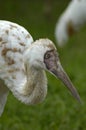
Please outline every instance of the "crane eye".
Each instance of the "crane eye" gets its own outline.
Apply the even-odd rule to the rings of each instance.
[[[48,53],[45,55],[45,59],[49,59],[51,57],[50,53]]]

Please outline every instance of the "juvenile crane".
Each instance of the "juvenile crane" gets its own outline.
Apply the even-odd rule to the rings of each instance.
[[[35,41],[34,42],[32,37],[26,29],[19,25],[11,22],[5,21],[0,21],[0,115],[2,114],[6,101],[9,90],[10,90],[17,99],[26,104],[36,104],[42,102],[46,96],[47,92],[47,79],[44,70],[48,71],[55,76],[62,80],[62,81],[68,88],[71,92],[74,97],[79,101],[81,100],[77,91],[73,85],[65,72],[62,67],[60,63],[59,57],[55,46],[51,40],[47,39],[40,39]]]
[[[72,0],[69,4],[65,11],[63,13],[60,17],[58,21],[57,22],[55,30],[55,35],[57,42],[59,46],[62,46],[68,41],[69,37],[79,30],[85,23],[86,25],[86,0]]]

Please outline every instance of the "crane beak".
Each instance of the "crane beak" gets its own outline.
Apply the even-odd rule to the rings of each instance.
[[[75,98],[77,100],[80,102],[81,102],[81,101],[80,97],[76,89],[72,83],[70,79],[64,70],[60,62],[59,56],[58,55],[56,51],[57,50],[50,50],[52,51],[47,51],[45,54],[44,58],[44,62],[46,66],[46,69],[57,78],[59,78],[69,90],[71,93]]]
[[[54,67],[52,67],[49,71],[56,77],[60,79],[69,90],[71,93],[75,98],[77,100],[80,102],[81,102],[80,96],[79,95],[76,89],[72,83],[70,79],[62,67],[59,61],[55,64],[54,63]]]

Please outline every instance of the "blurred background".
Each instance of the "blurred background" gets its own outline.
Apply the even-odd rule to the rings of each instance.
[[[6,20],[14,22],[19,24],[25,27],[30,33],[33,37],[34,40],[41,38],[49,38],[54,42],[58,49],[59,54],[63,67],[66,71],[79,92],[80,95],[83,102],[83,105],[79,104],[70,94],[61,82],[48,73],[47,72],[48,82],[48,93],[46,98],[44,102],[35,106],[28,106],[24,104],[23,104],[19,101],[10,93],[8,97],[7,103],[3,114],[0,118],[0,130],[86,130],[86,67],[85,69],[86,63],[86,57],[85,59],[86,51],[86,26],[83,27],[78,33],[74,35],[69,39],[68,44],[62,48],[59,48],[56,43],[54,32],[56,23],[57,22],[59,17],[64,10],[67,6],[70,1],[68,0],[65,1],[61,0],[35,0],[37,1],[31,0],[10,0],[4,1],[6,0],[1,0],[0,3],[0,19],[2,20]]]

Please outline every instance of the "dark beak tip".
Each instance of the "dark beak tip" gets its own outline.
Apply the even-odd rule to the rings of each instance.
[[[82,105],[83,103],[79,95],[78,96],[76,99],[78,102],[79,103]]]
[[[79,104],[84,105],[84,103],[79,96],[78,102]]]
[[[52,72],[54,75],[55,76],[61,80],[64,84],[70,91],[73,97],[81,104],[83,104],[83,103],[76,89],[72,83],[70,79],[63,69],[62,69],[58,72],[57,70],[53,70]]]

